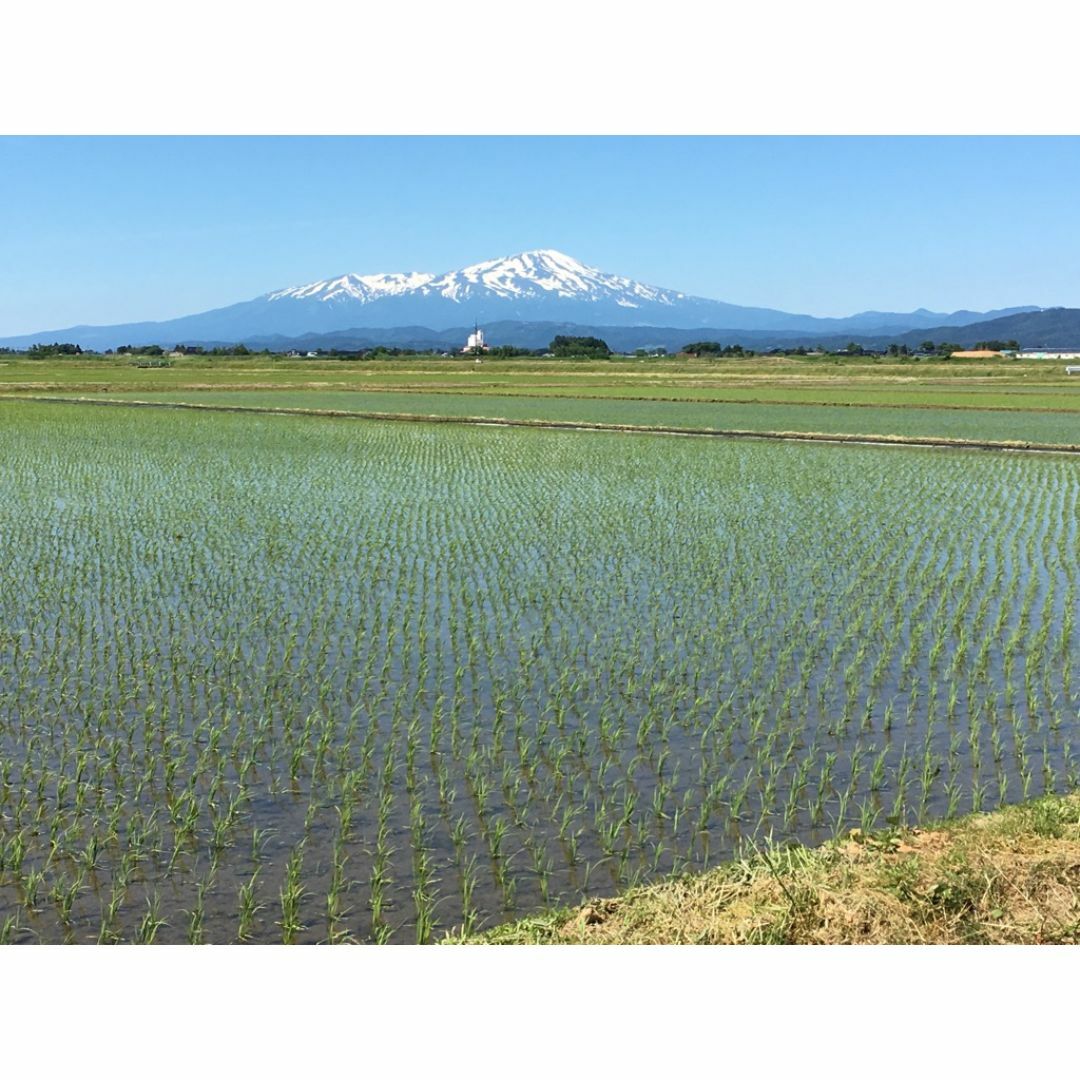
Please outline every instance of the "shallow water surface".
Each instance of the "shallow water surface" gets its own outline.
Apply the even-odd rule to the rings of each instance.
[[[0,403],[0,927],[9,941],[417,941],[714,862],[765,834],[817,842],[844,828],[985,808],[1076,783],[1078,467],[1074,458],[969,452],[686,440],[648,436],[490,429]]]

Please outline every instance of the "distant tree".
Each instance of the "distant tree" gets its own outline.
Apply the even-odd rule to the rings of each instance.
[[[590,336],[573,336],[557,335],[552,341],[548,351],[557,357],[564,357],[605,358],[611,356],[611,351],[606,342],[598,338]]]
[[[389,357],[408,356],[419,355],[418,350],[393,346],[378,345],[367,351],[364,355],[376,359]]]
[[[864,351],[862,346],[853,341],[848,343],[844,351],[850,355],[863,355]]]
[[[217,357],[226,356],[244,356],[251,355],[251,351],[244,344],[238,343],[233,345],[223,346],[216,346],[210,349],[208,355]]]
[[[920,344],[919,349],[920,352],[930,354],[934,353],[935,349],[935,343],[931,340],[926,340]]]
[[[117,347],[115,351],[117,355],[133,355],[160,356],[164,355],[164,349],[159,345],[154,344],[142,345],[137,346],[128,344]]]
[[[692,342],[684,345],[681,351],[690,356],[697,357],[705,355],[714,355],[718,356],[723,354],[726,346],[718,342],[712,341],[700,341],[698,342]]]
[[[691,342],[683,347],[682,352],[693,357],[706,356],[741,357],[754,355],[753,351],[749,350],[738,344],[726,345],[712,341]]]
[[[83,349],[77,344],[55,342],[51,344],[40,343],[32,345],[27,351],[30,357],[39,357],[61,355],[82,355]]]

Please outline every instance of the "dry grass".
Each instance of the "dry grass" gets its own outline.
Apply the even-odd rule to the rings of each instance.
[[[706,873],[630,891],[620,898],[593,901],[576,910],[555,912],[503,926],[471,939],[449,937],[448,942],[506,944],[741,944],[764,943],[823,944],[1076,943],[1080,937],[1080,795],[1046,798],[991,814],[972,816],[936,827],[850,836],[815,849],[798,846],[772,846]]]

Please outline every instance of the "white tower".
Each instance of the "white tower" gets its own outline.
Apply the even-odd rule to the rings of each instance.
[[[478,327],[478,324],[474,324],[474,332],[469,335],[465,346],[461,352],[468,353],[475,350],[486,351],[487,347],[485,343],[483,330]]]

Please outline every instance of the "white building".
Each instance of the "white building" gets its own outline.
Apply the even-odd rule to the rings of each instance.
[[[1071,360],[1080,359],[1080,350],[1072,349],[1055,350],[1051,349],[1024,349],[1019,352],[1019,357],[1026,359]]]
[[[485,342],[483,330],[476,326],[473,333],[469,335],[466,344],[462,350],[463,355],[476,351],[486,351],[490,348]]]

